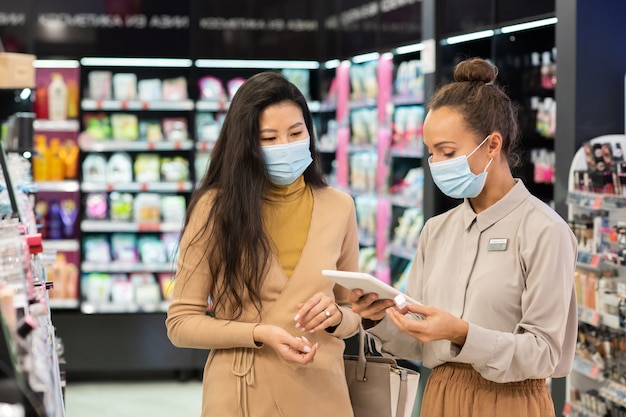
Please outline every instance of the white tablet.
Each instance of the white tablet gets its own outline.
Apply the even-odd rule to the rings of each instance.
[[[371,293],[377,293],[380,299],[393,299],[399,294],[403,294],[408,303],[417,304],[422,304],[417,301],[404,294],[399,290],[381,281],[375,277],[369,274],[361,272],[340,271],[332,270],[322,270],[322,274],[342,286],[350,290],[359,289],[363,290],[364,294]]]

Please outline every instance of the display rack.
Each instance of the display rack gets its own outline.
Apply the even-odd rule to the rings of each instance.
[[[569,416],[597,416],[620,415],[626,408],[626,310],[626,220],[623,210],[626,205],[626,181],[621,173],[626,166],[622,150],[626,145],[626,135],[605,135],[590,140],[579,149],[571,163],[568,199],[569,210],[568,220],[578,240],[579,250],[575,280],[579,309],[579,338],[572,372],[567,380],[568,394],[563,414]]]
[[[338,134],[336,157],[336,186],[351,194],[355,200],[359,228],[360,252],[360,269],[372,273],[384,282],[402,286],[406,284],[400,280],[412,257],[423,222],[423,213],[421,208],[423,178],[421,164],[423,149],[421,138],[421,125],[424,115],[423,106],[424,92],[418,50],[412,48],[410,54],[389,53],[355,57],[350,61],[344,61],[337,70],[338,96],[337,120]]]
[[[97,205],[90,205],[89,196],[102,195],[101,202],[111,203],[111,194],[178,196],[188,198],[205,171],[221,125],[220,119],[231,104],[229,96],[207,97],[202,92],[202,79],[209,76],[226,90],[230,80],[247,77],[269,68],[253,68],[253,62],[239,61],[242,67],[233,67],[225,60],[218,60],[208,67],[206,61],[148,59],[134,60],[95,58],[81,59],[80,133],[77,140],[81,150],[78,190],[82,213],[77,227],[80,238],[80,300],[76,306],[57,301],[55,312],[57,325],[65,341],[69,372],[73,374],[172,371],[187,374],[203,369],[207,351],[174,348],[166,337],[164,325],[169,293],[175,268],[175,241],[182,228],[182,218],[171,219],[162,211],[159,219],[138,220],[133,217],[121,219],[109,210],[98,214]],[[111,97],[94,97],[90,83],[90,73],[108,71],[112,80],[116,74],[135,74],[137,84],[143,80],[183,77],[187,80],[186,98],[179,100],[146,100],[138,97],[119,101]],[[173,117],[186,119],[186,134],[173,140],[167,138],[151,139],[142,134],[132,138],[125,138],[110,134],[105,138],[98,137],[99,131],[89,121],[95,118],[101,120],[116,114],[137,115],[137,121]],[[336,105],[333,98],[320,97],[317,92],[317,84],[330,85],[333,71],[329,70],[318,78],[315,70],[307,61],[305,71],[308,85],[302,90],[312,92],[307,98],[315,120],[318,135],[332,136],[332,121]],[[133,167],[139,155],[154,155],[162,158],[181,156],[188,162],[188,178],[167,181],[164,176],[169,173],[161,170],[159,178],[148,180],[139,178]],[[167,260],[117,257],[112,249],[112,239],[121,237],[138,241],[145,237],[171,242],[166,249]],[[90,156],[103,156],[108,161],[114,154],[129,154],[133,163],[132,179],[120,180],[98,179],[84,164]],[[145,340],[119,344],[117,339],[126,335],[131,340],[140,331]],[[108,250],[91,250],[86,247],[99,240],[109,244]],[[115,337],[108,331],[92,332],[88,329],[115,329]],[[111,259],[101,259],[93,254],[111,253]],[[98,360],[86,353],[98,351]],[[327,160],[334,150],[324,153]]]
[[[41,236],[36,233],[33,210],[23,191],[18,195],[12,172],[17,171],[17,179],[20,186],[28,181],[24,167],[27,163],[18,154],[12,154],[13,162],[8,162],[4,147],[0,141],[0,165],[2,169],[2,205],[9,205],[3,208],[0,223],[0,248],[3,262],[0,282],[0,405],[8,411],[27,417],[64,417],[63,385],[55,332],[51,319],[47,292],[51,285],[46,279],[46,275],[40,259],[42,248]]]

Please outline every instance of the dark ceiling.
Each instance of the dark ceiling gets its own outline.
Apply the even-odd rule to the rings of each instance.
[[[33,53],[41,57],[122,56],[156,56],[189,57],[313,59],[345,58],[364,52],[389,50],[396,46],[421,41],[421,0],[179,0],[0,0],[0,36],[7,50]],[[554,0],[443,0],[442,33],[457,33],[479,27],[554,12]]]

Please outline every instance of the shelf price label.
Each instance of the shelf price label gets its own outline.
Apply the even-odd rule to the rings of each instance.
[[[601,195],[599,195],[595,197],[592,204],[593,209],[599,210],[602,206],[603,199]]]
[[[581,321],[592,325],[597,327],[600,325],[601,321],[601,313],[598,311],[587,308],[583,308],[581,312],[580,317]]]
[[[564,406],[562,414],[567,416],[571,415],[572,411],[572,407],[571,403],[567,402],[566,402]]]
[[[600,367],[592,362],[579,357],[575,357],[574,362],[574,367],[578,372],[591,378],[595,380],[599,380],[601,376],[601,372]]]
[[[141,104],[141,108],[144,110],[148,110],[150,107],[150,105],[148,101],[142,101]]]
[[[155,222],[153,223],[141,223],[137,224],[137,230],[143,232],[157,232],[161,230],[161,226],[159,222]]]

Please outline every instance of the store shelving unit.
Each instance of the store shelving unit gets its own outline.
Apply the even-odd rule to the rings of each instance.
[[[50,146],[53,140],[57,140],[61,144],[68,142],[75,144],[81,127],[78,118],[78,93],[77,88],[80,76],[79,62],[75,60],[38,60],[34,61],[36,83],[34,108],[36,118],[33,123],[34,136],[42,139],[46,145],[44,153],[40,155],[40,149],[34,149],[34,154],[31,160],[35,166],[37,158],[47,160],[51,157],[45,153],[51,152]],[[78,228],[73,224],[65,226],[63,235],[54,235],[47,233],[52,204],[70,201],[74,207],[78,207],[80,187],[76,170],[78,163],[77,159],[71,166],[65,167],[61,177],[52,179],[51,173],[37,172],[46,178],[35,178],[36,182],[34,188],[35,210],[42,226],[41,231],[44,237],[43,246],[45,253],[45,264],[49,273],[54,277],[54,270],[62,268],[64,276],[79,268],[80,248],[78,237]],[[76,309],[79,305],[77,279],[61,281],[61,278],[55,278],[58,287],[50,292],[50,305],[52,309]],[[67,102],[66,119],[49,119],[49,110],[48,91],[53,74],[61,74],[66,86]],[[51,169],[45,161],[43,171]],[[33,167],[33,177],[35,174],[35,167]]]
[[[623,372],[626,358],[626,347],[622,344],[626,339],[625,319],[623,306],[626,301],[626,269],[622,250],[624,246],[622,229],[626,218],[623,213],[626,201],[621,185],[620,171],[624,156],[619,154],[620,147],[626,146],[626,135],[605,135],[590,140],[575,155],[570,168],[568,201],[569,207],[569,221],[579,241],[576,281],[579,310],[579,336],[578,347],[571,374],[568,378],[568,395],[563,414],[570,416],[594,416],[619,415],[625,408],[626,377]],[[610,186],[603,180],[606,172],[611,179]],[[600,148],[606,152],[596,153]]]
[[[50,286],[41,262],[42,241],[41,235],[37,233],[33,209],[25,193],[20,190],[29,180],[18,167],[16,162],[21,156],[14,152],[13,167],[0,142],[0,163],[1,167],[0,184],[3,192],[0,225],[0,246],[3,273],[0,279],[0,290],[2,297],[0,315],[0,390],[0,404],[6,414],[30,417],[65,417],[63,385],[55,332],[52,324],[48,293]]]
[[[188,137],[177,140],[150,141],[143,137],[133,140],[122,140],[118,138],[96,139],[82,132],[79,136],[82,162],[90,155],[102,155],[107,158],[116,153],[123,152],[134,157],[141,154],[155,154],[161,156],[183,155],[189,163],[190,179],[179,181],[94,181],[86,178],[84,172],[77,184],[84,213],[87,195],[99,193],[109,195],[114,192],[136,195],[143,193],[189,196],[206,169],[219,129],[219,124],[211,131],[212,137],[203,136],[199,116],[209,113],[217,119],[227,111],[230,102],[227,96],[219,100],[201,99],[197,80],[209,74],[225,84],[234,77],[247,77],[269,68],[254,68],[244,61],[241,68],[231,66],[227,60],[217,61],[214,67],[208,67],[202,60],[192,63],[174,60],[184,66],[158,66],[168,61],[157,60],[150,66],[150,60],[141,60],[139,66],[119,66],[124,60],[84,59],[88,65],[81,67],[84,97],[80,101],[82,130],[86,129],[85,116],[122,113],[136,114],[140,122],[144,117],[151,119],[173,115],[186,118]],[[207,352],[190,349],[176,349],[165,337],[163,323],[168,302],[163,291],[158,302],[138,303],[121,303],[108,296],[106,302],[88,299],[89,276],[97,280],[104,275],[129,277],[134,274],[173,274],[175,267],[173,260],[154,262],[115,260],[105,262],[89,259],[84,242],[94,236],[132,235],[138,239],[143,236],[158,236],[181,232],[182,221],[168,221],[163,218],[158,221],[115,220],[108,216],[104,218],[90,218],[84,214],[78,221],[81,240],[81,299],[78,305],[56,304],[60,307],[73,307],[74,311],[57,311],[57,320],[67,346],[68,371],[78,373],[144,371],[194,371],[202,368]],[[185,73],[188,81],[188,99],[174,102],[160,100],[156,101],[95,99],[88,96],[86,85],[90,71],[103,70],[136,74],[138,81],[147,77],[174,77]],[[311,73],[309,90],[315,92],[309,99],[309,107],[314,115],[318,136],[327,133],[329,120],[333,120],[336,106],[332,99],[325,100],[315,90],[318,82],[331,83],[328,77],[332,78],[334,71],[329,70],[318,78],[316,70],[308,61],[305,69]],[[120,344],[107,339],[105,335],[95,334],[88,340],[82,333],[84,328],[115,328],[117,333],[130,335],[140,332],[151,342]],[[97,364],[86,352],[95,350],[103,354]],[[333,149],[322,149],[330,159],[327,167],[329,172],[334,153]],[[149,344],[151,353],[145,354]]]
[[[338,86],[336,171],[335,185],[353,196],[356,204],[361,252],[360,269],[371,273],[386,282],[396,284],[412,257],[413,244],[407,244],[407,238],[395,239],[395,234],[404,212],[410,208],[421,214],[421,190],[423,176],[417,175],[418,187],[405,183],[404,178],[411,169],[420,170],[422,152],[421,125],[423,117],[423,78],[421,78],[418,50],[411,48],[412,54],[372,54],[354,57],[349,61],[344,61],[337,69]],[[418,107],[419,112],[397,116],[408,108]],[[398,68],[410,69],[400,63],[411,61],[412,74]],[[412,237],[416,240],[421,226],[421,221]],[[407,83],[417,84],[417,88],[406,88]]]

